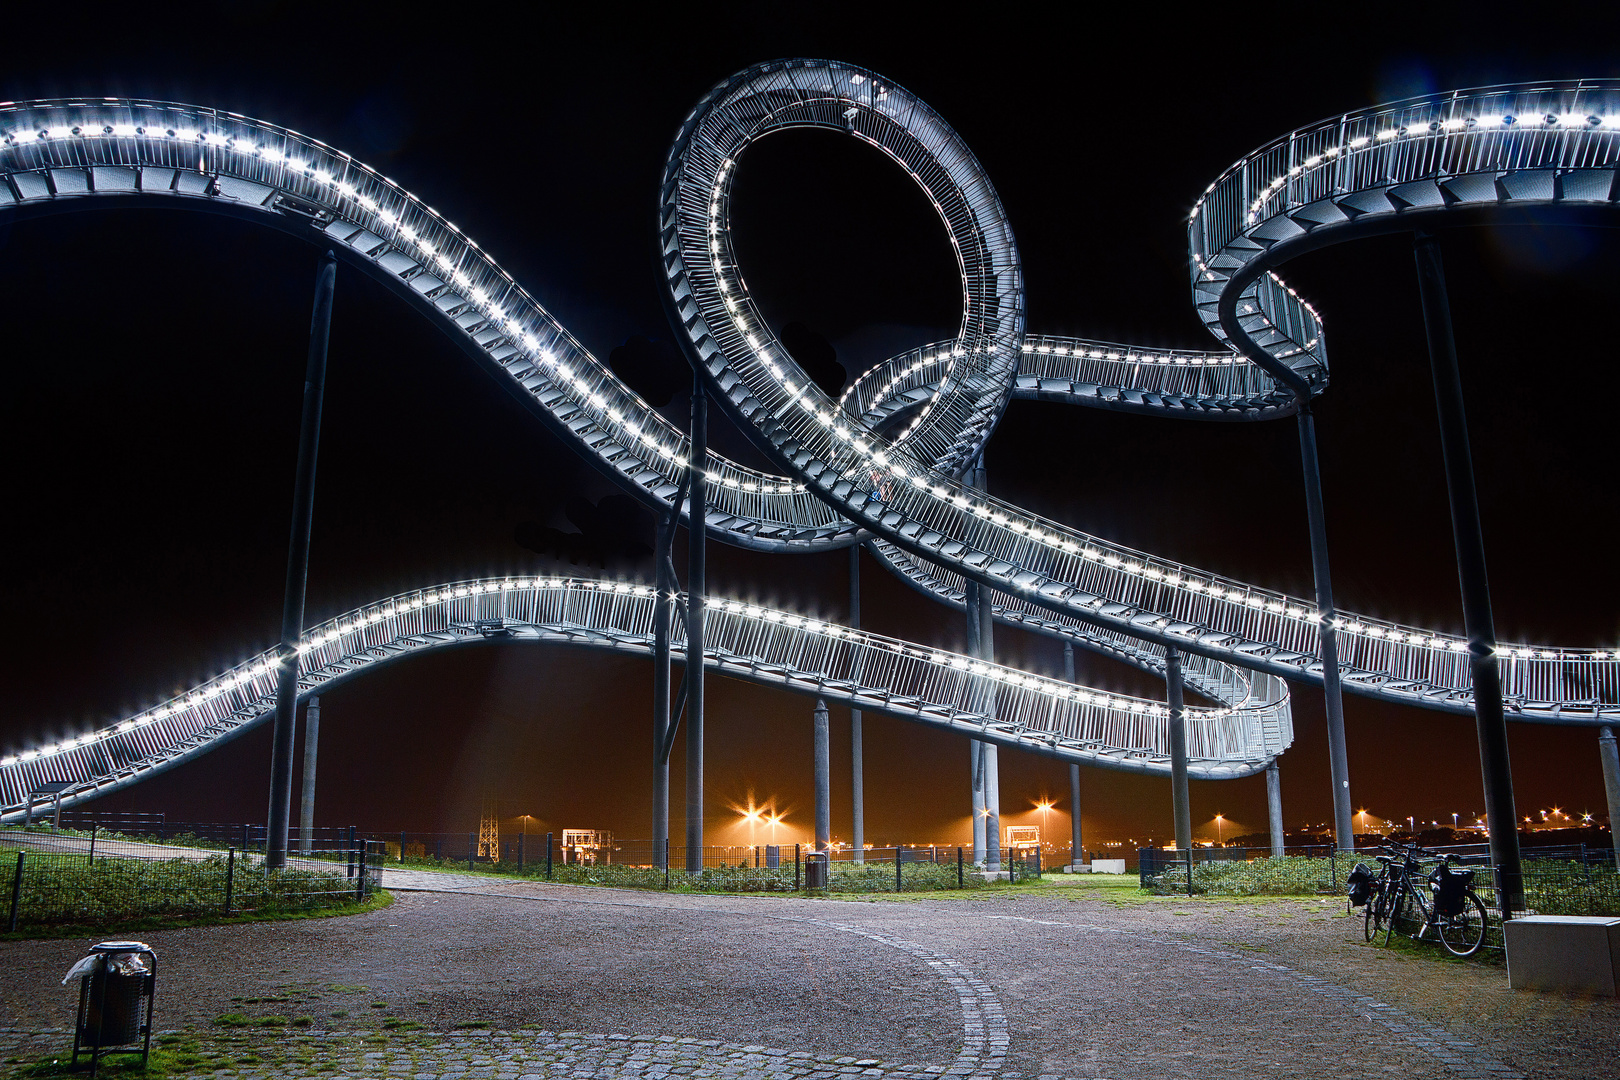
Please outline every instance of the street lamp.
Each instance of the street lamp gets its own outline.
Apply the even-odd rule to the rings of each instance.
[[[750,847],[756,846],[755,828],[760,819],[761,811],[751,805],[746,809],[741,812],[742,819],[750,825]]]
[[[1218,842],[1217,846],[1224,846],[1222,839],[1222,830],[1223,816],[1218,812],[1214,818],[1217,828],[1217,838]]]

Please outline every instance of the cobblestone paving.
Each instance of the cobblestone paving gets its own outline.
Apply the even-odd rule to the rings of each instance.
[[[543,1077],[588,1080],[650,1080],[685,1076],[735,1080],[844,1080],[857,1077],[927,1080],[973,1076],[970,1066],[916,1066],[845,1056],[835,1057],[719,1041],[666,1036],[540,1032],[411,1034],[378,1048],[378,1040],[349,1033],[310,1032],[274,1040],[190,1039],[172,1032],[158,1041],[187,1046],[182,1055],[197,1059],[195,1072],[180,1071],[183,1077],[325,1079],[334,1073],[415,1080],[538,1080]],[[8,1058],[39,1061],[71,1042],[71,1032],[0,1032],[0,1045]]]
[[[1620,1002],[1509,992],[1501,968],[1454,964],[1367,946],[1340,902],[1300,900],[1229,904],[1175,900],[1114,903],[1065,888],[1034,894],[862,903],[805,899],[651,893],[423,874],[388,882],[400,895],[393,908],[350,918],[165,932],[151,937],[165,959],[159,1022],[181,1029],[164,1040],[180,1076],[454,1078],[652,1080],[681,1076],[750,1080],[879,1076],[990,1079],[1442,1076],[1478,1080],[1616,1076]],[[0,943],[0,1057],[33,1061],[71,1045],[62,1004],[45,994],[83,943],[39,941]],[[226,1030],[221,1013],[237,1010],[251,1027]],[[466,1020],[492,1030],[451,1030]]]

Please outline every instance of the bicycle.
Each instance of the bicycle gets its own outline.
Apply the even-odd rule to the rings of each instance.
[[[1485,906],[1473,889],[1474,871],[1452,869],[1457,857],[1429,851],[1413,845],[1391,844],[1397,855],[1377,857],[1383,865],[1365,916],[1364,935],[1369,942],[1382,930],[1386,945],[1392,940],[1398,921],[1417,924],[1415,931],[1402,931],[1415,940],[1424,940],[1432,927],[1444,948],[1458,957],[1472,956],[1482,946],[1486,924]],[[1420,879],[1424,860],[1438,860],[1433,870]]]

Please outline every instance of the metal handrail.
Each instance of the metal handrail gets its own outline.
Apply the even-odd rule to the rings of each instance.
[[[983,171],[955,133],[924,103],[863,68],[817,60],[760,65],[723,82],[688,117],[670,157],[663,188],[663,248],[672,300],[717,395],[736,420],[756,426],[791,480],[709,456],[710,530],[726,542],[770,551],[844,546],[873,536],[1048,611],[1115,632],[1285,677],[1321,680],[1314,604],[1117,545],[1028,513],[958,483],[954,475],[975,456],[1017,386],[1025,361],[1021,272],[1009,225]],[[654,507],[669,508],[687,466],[685,436],[633,394],[468,238],[421,201],[346,155],[304,136],[233,114],[159,102],[79,100],[0,106],[0,212],[57,210],[151,197],[262,219],[332,244],[408,297],[469,350],[516,384],[549,425],[610,468],[621,486]],[[891,155],[928,191],[957,248],[966,304],[962,328],[909,426],[892,442],[841,410],[803,377],[754,310],[729,245],[729,186],[735,154],[766,133],[806,124],[846,130]],[[1351,614],[1336,614],[1345,685],[1366,694],[1460,713],[1471,705],[1464,639]],[[1609,723],[1620,706],[1620,650],[1549,649],[1502,646],[1504,689],[1516,718],[1561,723]],[[1321,359],[1314,317],[1303,307],[1277,325],[1297,335],[1267,354],[1305,369]],[[1285,285],[1262,276],[1255,297],[1287,307]],[[1205,264],[1222,275],[1241,244],[1235,240]],[[1577,139],[1610,142],[1608,114]],[[1218,306],[1219,281],[1197,286],[1200,306]],[[1265,311],[1238,314],[1258,335]]]
[[[1128,771],[1164,775],[1169,771],[1168,709],[1160,702],[1094,689],[748,602],[712,597],[705,604],[705,666],[720,674],[818,697],[1062,759]],[[655,594],[651,587],[621,581],[544,577],[479,579],[417,590],[361,607],[310,629],[299,646],[299,694],[306,697],[391,659],[440,647],[509,640],[564,643],[651,656]],[[0,821],[22,817],[27,796],[46,780],[71,783],[60,801],[65,806],[102,795],[210,749],[272,714],[280,647],[268,650],[168,700],[87,734],[0,759]],[[1207,778],[1233,778],[1256,773],[1291,741],[1291,734],[1226,708],[1188,708],[1187,725],[1191,772]],[[674,655],[684,656],[684,621],[675,619],[671,640]]]

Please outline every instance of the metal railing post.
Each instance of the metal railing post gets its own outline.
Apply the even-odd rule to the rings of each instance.
[[[11,899],[9,925],[9,930],[15,932],[18,927],[19,913],[24,864],[24,851],[18,851],[16,861],[11,893]]]
[[[553,880],[553,858],[554,834],[549,831],[546,835],[547,848],[546,853],[546,876],[548,881]]]
[[[227,859],[227,876],[224,901],[224,915],[229,917],[232,910],[234,879],[234,871],[236,859],[236,852],[234,847],[228,848]]]
[[[902,870],[902,849],[898,845],[895,849],[895,885],[897,893],[903,891]]]

